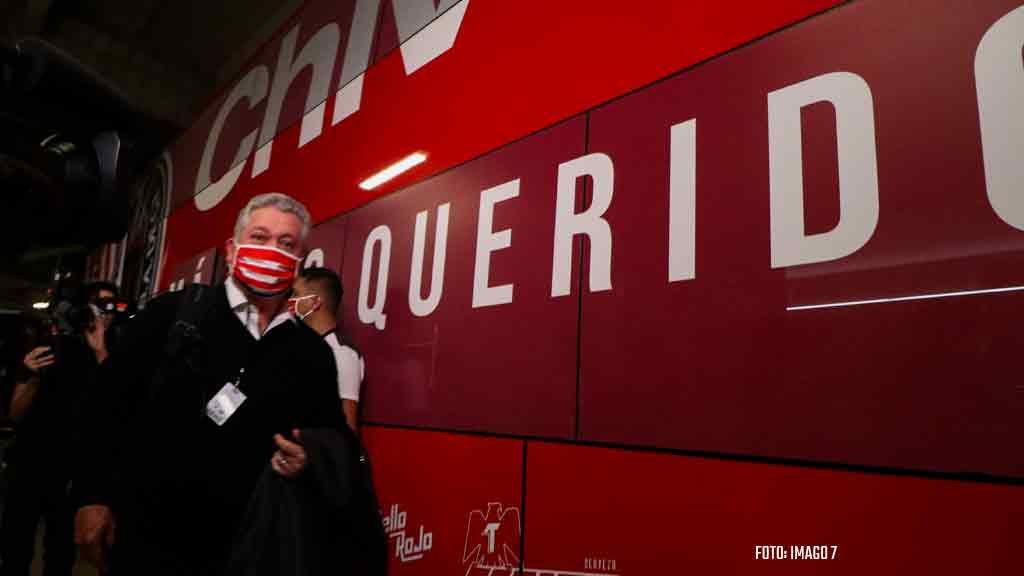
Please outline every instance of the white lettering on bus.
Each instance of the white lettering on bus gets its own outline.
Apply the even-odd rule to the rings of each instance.
[[[852,254],[864,246],[874,233],[879,217],[878,184],[872,96],[866,81],[857,74],[835,71],[768,93],[769,164],[771,231],[771,267],[776,268],[835,260]],[[816,102],[828,102],[835,106],[840,208],[839,221],[835,228],[827,232],[809,235],[805,234],[801,120],[801,108]]]
[[[372,324],[379,330],[383,330],[386,323],[386,316],[384,312],[387,292],[392,239],[390,228],[382,224],[373,229],[367,237],[364,247],[358,299],[358,314],[360,321],[366,324]],[[369,286],[373,260],[374,247],[380,243],[380,252],[376,283],[376,291],[373,305],[369,305]]]
[[[611,256],[612,240],[610,226],[603,216],[610,206],[614,187],[614,168],[611,158],[604,154],[593,153],[559,165],[558,174],[552,273],[552,297],[569,295],[571,291],[572,241],[576,235],[586,235],[590,242],[589,283],[591,292],[611,290]],[[574,213],[577,180],[585,176],[590,176],[592,180],[590,206],[582,212]]]
[[[429,294],[426,299],[421,298],[421,293],[428,212],[423,210],[417,214],[415,226],[413,252],[409,285],[409,303],[410,309],[414,315],[421,317],[427,316],[436,309],[442,296],[444,279],[448,230],[450,203],[444,203],[438,207],[437,212],[430,290]]]
[[[221,202],[232,189],[244,170],[248,157],[254,146],[258,131],[254,130],[243,138],[235,154],[231,169],[215,182],[211,182],[211,166],[215,149],[225,122],[231,111],[243,100],[247,101],[250,111],[267,96],[269,81],[269,72],[265,66],[256,66],[233,88],[219,110],[204,148],[197,174],[194,201],[197,208],[201,211],[209,210]]]
[[[282,40],[272,84],[263,119],[259,143],[254,158],[252,176],[257,176],[269,168],[273,142],[278,130],[281,112],[286,95],[296,79],[307,67],[312,67],[312,78],[307,92],[298,146],[301,147],[319,136],[322,130],[324,111],[329,91],[333,63],[336,58],[340,33],[337,24],[329,23],[317,31],[307,42],[298,55],[294,55],[295,45],[300,26],[295,26]]]
[[[696,275],[695,270],[696,252],[695,247],[696,221],[696,119],[673,125],[670,130],[669,241],[669,282],[694,279]]]
[[[272,86],[259,133],[259,146],[253,159],[252,178],[270,169],[273,145],[285,96],[306,67],[312,67],[312,76],[305,99],[305,110],[300,129],[299,148],[321,135],[332,70],[337,59],[340,31],[337,23],[331,22],[321,27],[295,55],[299,26],[294,27],[281,41]],[[396,22],[402,42],[399,48],[407,76],[412,74],[453,47],[470,0],[444,0],[435,8],[432,2],[421,0],[393,0]],[[250,110],[267,98],[270,73],[266,66],[253,67],[239,82],[221,105],[206,141],[196,179],[194,203],[199,210],[206,211],[219,204],[231,191],[244,171],[248,156],[253,152],[257,131],[253,130],[240,143],[229,170],[215,182],[211,182],[211,165],[227,117],[240,101],[247,100]],[[332,127],[359,111],[361,102],[364,74],[368,67],[377,24],[380,0],[358,0],[355,5],[332,115]]]
[[[977,101],[979,111],[987,195],[993,210],[1003,221],[1017,229],[1024,230],[1024,159],[1020,156],[1024,146],[1024,114],[1018,113],[1024,105],[1024,63],[1021,58],[1024,45],[1024,7],[1018,7],[1000,19],[986,31],[976,51],[975,66]]]
[[[513,299],[514,286],[510,284],[495,286],[489,286],[490,257],[492,252],[509,248],[512,242],[512,229],[505,229],[497,232],[493,232],[493,214],[495,205],[518,196],[520,180],[517,179],[486,190],[481,193],[477,232],[477,239],[472,307],[476,308],[511,303]]]

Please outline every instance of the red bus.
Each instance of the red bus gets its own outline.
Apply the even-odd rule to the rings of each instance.
[[[239,209],[254,195],[279,190],[304,201],[317,223],[308,260],[340,271],[345,285],[344,326],[366,357],[363,433],[373,457],[395,574],[631,576],[698,573],[1021,573],[1024,535],[1024,397],[1018,320],[1024,319],[1024,5],[1014,0],[619,2],[527,0],[309,0],[174,143],[139,185],[149,195],[120,254],[123,279],[140,297],[221,276],[221,251]]]

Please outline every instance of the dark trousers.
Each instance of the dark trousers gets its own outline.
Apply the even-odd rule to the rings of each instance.
[[[40,519],[44,520],[45,530],[43,544],[44,576],[70,576],[75,557],[75,551],[73,539],[73,518],[74,512],[68,492],[67,475],[50,470],[31,462],[19,462],[16,458],[10,465],[10,472],[0,536],[0,576],[29,576],[35,551],[36,535]]]

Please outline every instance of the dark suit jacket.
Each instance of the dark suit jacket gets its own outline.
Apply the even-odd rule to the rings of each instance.
[[[92,423],[83,433],[74,485],[78,506],[97,502],[111,506],[118,520],[118,535],[112,557],[116,574],[216,574],[222,571],[248,499],[276,448],[272,438],[275,433],[289,434],[293,428],[344,427],[331,351],[318,335],[302,323],[289,322],[271,329],[258,342],[248,333],[229,306],[223,285],[211,291],[213,300],[198,324],[200,339],[185,353],[168,356],[168,335],[180,315],[181,292],[157,298],[127,326],[122,341],[102,367],[88,412]],[[224,424],[219,426],[205,415],[205,405],[227,382],[234,381],[244,366],[240,387],[247,399]]]
[[[358,441],[346,426],[339,430],[333,429],[303,430],[301,435],[309,463],[301,478],[291,480],[281,477],[268,466],[262,474],[250,501],[234,546],[226,576],[347,576],[382,576],[386,574],[388,547],[370,477],[368,464],[363,457]]]

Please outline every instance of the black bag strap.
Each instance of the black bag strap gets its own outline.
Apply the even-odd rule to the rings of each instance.
[[[167,358],[176,358],[189,344],[198,343],[203,339],[200,328],[203,320],[214,303],[213,287],[195,282],[186,287],[178,305],[175,321],[170,330],[165,350]]]
[[[215,289],[209,285],[194,283],[187,286],[180,297],[174,322],[169,329],[164,351],[164,363],[151,380],[151,386],[149,392],[149,400],[154,401],[167,375],[168,369],[180,362],[190,373],[198,373],[202,367],[201,345],[203,341],[201,329],[202,322],[212,307],[215,300]]]

